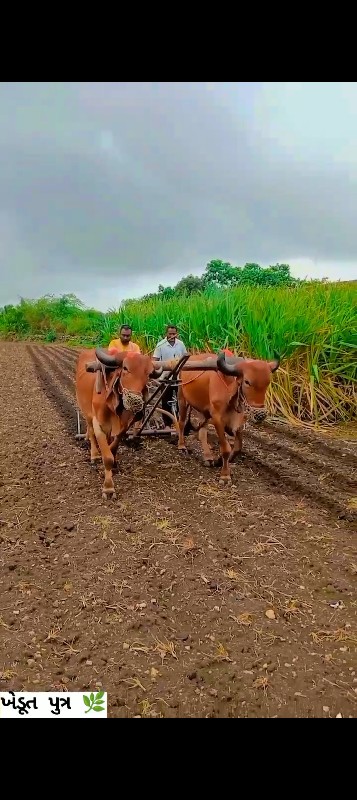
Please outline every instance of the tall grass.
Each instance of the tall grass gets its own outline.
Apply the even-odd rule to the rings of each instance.
[[[42,336],[48,339],[60,337],[72,339],[74,343],[86,345],[107,344],[123,322],[133,326],[133,337],[145,351],[152,351],[168,323],[175,323],[187,347],[193,351],[214,351],[227,346],[240,355],[271,359],[276,351],[282,356],[281,369],[276,373],[269,399],[270,410],[287,418],[316,424],[333,423],[356,419],[357,341],[357,283],[343,284],[327,284],[313,283],[294,288],[270,288],[241,286],[227,291],[217,290],[210,293],[164,299],[134,300],[123,303],[118,310],[103,314],[94,310],[82,309],[76,299],[64,304],[61,314],[55,297],[30,303],[25,301],[8,316],[5,310],[0,315],[0,332],[5,338],[14,335],[25,337]],[[11,314],[18,314],[17,322],[11,321]]]
[[[339,286],[314,283],[297,288],[258,288],[244,287],[203,297],[198,295],[193,297],[143,303],[135,301],[127,304],[121,314],[121,320],[129,319],[143,347],[152,348],[168,322],[176,323],[187,347],[193,350],[217,350],[225,346],[233,348],[238,355],[267,359],[272,358],[275,351],[282,355],[282,367],[277,374],[269,398],[270,411],[286,417],[317,424],[346,421],[356,419],[357,339],[357,284]]]

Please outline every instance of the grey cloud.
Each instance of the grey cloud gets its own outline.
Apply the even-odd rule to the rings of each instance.
[[[152,277],[153,288],[162,280],[170,282],[169,269],[173,266],[183,274],[210,257],[228,258],[239,264],[251,259],[270,264],[286,255],[320,259],[357,260],[357,189],[355,172],[331,160],[306,157],[286,151],[264,133],[264,114],[258,136],[251,106],[259,104],[260,84],[148,83],[48,83],[0,84],[0,107],[3,123],[0,132],[0,229],[3,233],[0,264],[7,285],[6,302],[11,294],[32,295],[43,287],[57,286],[59,291],[70,291],[88,277],[94,288],[104,280],[118,281],[118,290],[130,295],[130,278],[144,276],[146,281]]]

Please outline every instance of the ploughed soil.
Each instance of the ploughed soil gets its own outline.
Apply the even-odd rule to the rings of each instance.
[[[0,690],[5,691],[76,691],[102,689],[108,692],[109,717],[357,717],[357,567],[356,534],[357,457],[356,442],[339,440],[275,422],[246,428],[243,457],[232,467],[232,487],[219,486],[219,469],[204,468],[194,433],[188,438],[189,456],[181,457],[174,442],[145,438],[140,448],[119,446],[120,467],[115,477],[118,500],[106,503],[101,499],[102,467],[91,468],[87,444],[75,441],[76,420],[73,378],[77,353],[67,347],[1,343],[0,350],[1,455],[0,570]]]

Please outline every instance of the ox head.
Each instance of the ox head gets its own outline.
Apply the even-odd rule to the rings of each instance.
[[[225,353],[221,352],[217,358],[217,367],[223,374],[236,377],[240,379],[240,395],[244,409],[247,416],[257,422],[261,422],[266,418],[267,414],[265,406],[265,400],[266,392],[271,381],[272,373],[278,369],[280,364],[279,357],[272,361],[264,361],[252,359],[236,359],[234,364],[234,359],[230,358],[230,363],[226,363]]]
[[[156,370],[152,361],[149,356],[137,353],[123,352],[118,351],[113,355],[98,347],[95,352],[98,360],[105,368],[112,370],[120,370],[120,386],[122,394],[124,408],[136,414],[142,410],[144,405],[144,393],[150,378],[159,376],[162,372]]]

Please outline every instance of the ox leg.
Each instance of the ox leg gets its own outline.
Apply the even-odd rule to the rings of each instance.
[[[198,438],[200,442],[202,448],[204,461],[205,466],[211,467],[214,466],[214,455],[210,446],[208,442],[208,424],[209,420],[208,419],[200,429],[198,433]]]
[[[242,450],[243,436],[244,424],[246,420],[246,415],[243,413],[239,413],[235,416],[234,423],[232,426],[232,428],[235,434],[233,448],[232,452],[230,456],[230,462],[234,462],[238,455],[240,455]]]
[[[229,458],[231,452],[231,448],[226,438],[225,433],[225,428],[222,419],[221,415],[212,415],[212,421],[216,430],[219,441],[222,461],[222,468],[220,478],[221,482],[229,482],[231,479],[230,475]]]
[[[235,438],[232,451],[229,460],[231,463],[235,461],[238,455],[240,455],[242,450],[243,436],[243,426],[236,431]]]
[[[109,497],[116,498],[112,472],[114,464],[114,457],[107,440],[107,434],[101,427],[97,419],[93,418],[93,424],[94,432],[99,446],[105,471],[105,475],[102,493],[103,499],[107,500]]]
[[[113,455],[114,459],[113,469],[117,469],[117,453],[119,445],[120,439],[120,435],[116,435],[110,445],[110,449]]]
[[[99,451],[98,446],[93,427],[93,423],[88,421],[87,424],[87,433],[86,437],[90,443],[90,457],[91,465],[95,465],[99,461],[101,460],[101,456]]]

